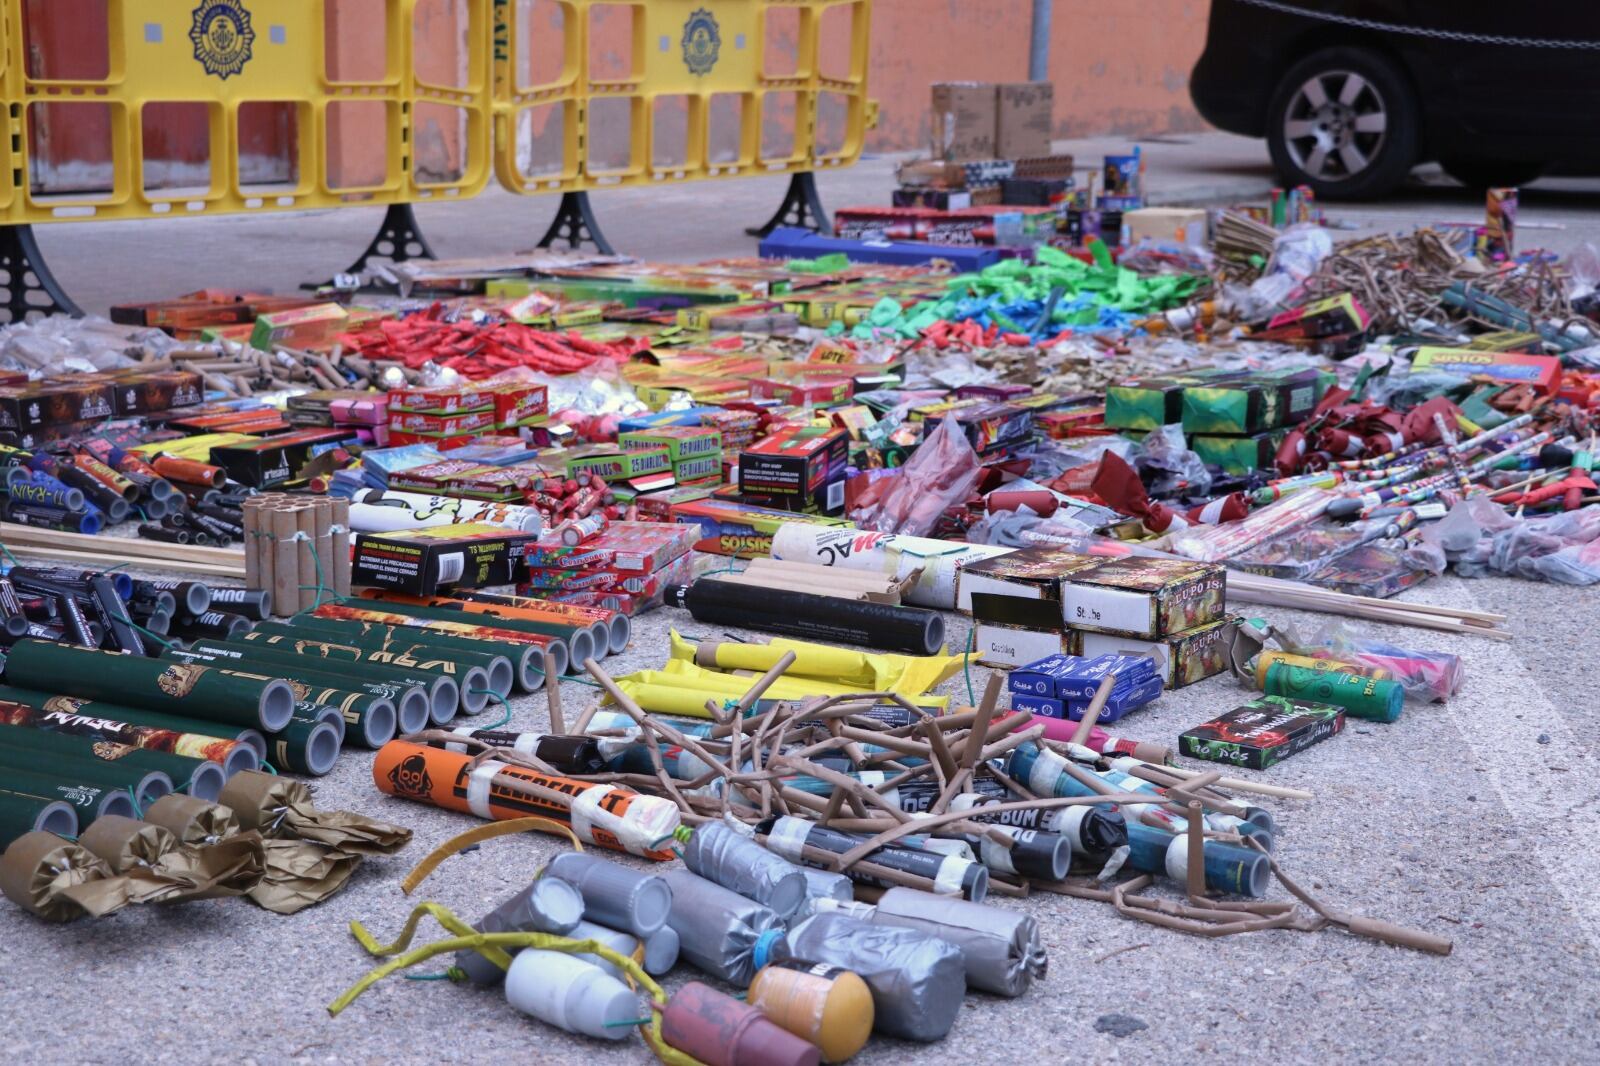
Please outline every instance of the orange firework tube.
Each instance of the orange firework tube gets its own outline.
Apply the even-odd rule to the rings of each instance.
[[[152,466],[160,477],[186,484],[220,489],[226,482],[225,472],[219,467],[170,455],[163,454],[155,457]]]
[[[559,631],[584,630],[591,632],[599,648],[619,650],[626,645],[628,633],[617,625],[618,617],[626,624],[626,616],[616,612],[604,612],[608,617],[603,619],[578,613],[587,609],[527,597],[527,605],[508,606],[502,603],[440,597],[418,597],[370,587],[361,591],[361,597],[396,605],[396,609],[417,608],[424,612],[424,617],[437,617],[426,613],[429,609],[457,611],[546,626],[557,627]]]
[[[136,500],[140,493],[139,486],[133,481],[93,456],[85,452],[78,452],[71,458],[72,465],[85,474],[99,482],[129,502]]]
[[[373,764],[373,782],[387,794],[495,821],[537,815],[570,824],[583,842],[659,861],[671,861],[677,854],[667,846],[680,826],[679,810],[673,802],[613,785],[593,784],[550,775],[488,759],[474,764],[474,756],[395,740],[380,748]],[[518,782],[571,797],[571,804],[506,787],[505,781]]]

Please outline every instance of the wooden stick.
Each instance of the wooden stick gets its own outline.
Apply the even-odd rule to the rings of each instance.
[[[560,678],[555,668],[555,659],[552,653],[545,651],[543,658],[548,711],[552,733],[559,735],[565,734],[566,730],[560,694]]]
[[[1219,787],[1234,791],[1242,791],[1283,798],[1310,800],[1315,798],[1313,793],[1303,790],[1231,778],[1223,778],[1214,783]],[[1202,772],[1167,766],[1160,769],[1164,772],[1182,778],[1200,777]]]
[[[1071,739],[1072,744],[1080,746],[1086,744],[1092,731],[1115,684],[1116,676],[1108,674],[1099,684],[1089,705],[1086,709]]]

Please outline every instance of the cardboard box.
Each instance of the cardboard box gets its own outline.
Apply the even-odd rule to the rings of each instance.
[[[1283,435],[1284,430],[1274,430],[1245,436],[1194,434],[1187,437],[1189,446],[1206,464],[1220,466],[1228,474],[1245,474],[1258,469],[1274,469],[1276,452]]]
[[[443,587],[480,587],[509,584],[515,581],[526,545],[538,536],[487,524],[465,523],[382,534],[359,534],[356,539],[351,583],[399,590],[413,595],[430,596]]]
[[[738,486],[740,493],[765,497],[778,501],[784,509],[837,515],[844,507],[844,478],[848,457],[848,435],[842,430],[832,427],[807,426],[782,430],[758,441],[740,453]]]
[[[1045,628],[1060,628],[1060,583],[1065,576],[1093,566],[1099,561],[1094,557],[1052,548],[1037,547],[1024,549],[967,564],[958,572],[956,595],[957,610],[975,613],[974,595],[1049,602],[1054,624]],[[989,617],[998,622],[1007,622],[999,613],[1009,609],[1028,610],[1018,605],[990,604],[988,610]],[[1019,620],[1006,624],[1022,624]]]
[[[89,422],[110,418],[115,410],[115,391],[109,380],[98,375],[83,375],[83,380],[69,383],[64,381],[31,383],[0,389],[0,430],[25,431],[80,422]]]
[[[355,431],[341,428],[300,430],[241,443],[214,447],[209,450],[209,462],[223,469],[232,480],[253,488],[269,488],[293,479],[309,459],[314,447],[355,439]]]
[[[1111,692],[1102,708],[1097,720],[1109,724],[1159,698],[1164,688],[1164,681],[1160,676],[1153,675]],[[1013,709],[1057,719],[1075,721],[1081,720],[1092,700],[1073,700],[1024,694],[1014,694],[1011,701]]]
[[[962,210],[972,207],[972,193],[964,189],[951,189],[928,186],[905,186],[892,191],[892,205],[900,208],[921,207],[942,210]]]
[[[1206,625],[1223,618],[1225,569],[1221,565],[1181,560],[1130,556],[1099,560],[1089,567],[1063,577],[1060,595],[1063,623],[1076,629],[1154,639]]]
[[[1064,651],[1077,656],[1096,656],[1106,654],[1148,655],[1155,658],[1167,688],[1179,688],[1222,673],[1228,668],[1230,622],[1222,620],[1184,632],[1175,633],[1155,641],[1074,629],[1068,632]]]
[[[1205,209],[1168,207],[1147,207],[1125,212],[1122,217],[1122,243],[1127,247],[1144,240],[1202,247],[1206,244],[1208,233],[1208,217]]]
[[[626,451],[603,445],[597,445],[590,448],[569,450],[565,471],[570,477],[582,473],[594,473],[607,482],[622,481],[646,475],[670,472],[671,464],[667,447],[659,446]]]
[[[944,82],[931,85],[932,130],[933,154],[939,158],[952,163],[995,158],[997,87],[991,83],[963,82]]]
[[[770,557],[773,536],[781,524],[795,522],[841,527],[853,536],[858,532],[848,519],[800,513],[707,497],[673,504],[671,508],[672,520],[679,523],[697,525],[701,533],[693,548],[702,553],[743,558]]]
[[[1335,735],[1344,728],[1346,717],[1343,708],[1275,696],[1260,696],[1208,722],[1182,733],[1178,739],[1182,755],[1250,769],[1264,769],[1296,754],[1312,745]]]
[[[973,630],[976,645],[974,655],[979,663],[992,667],[1015,668],[1065,650],[1067,636],[1059,631],[1036,630],[993,623],[977,623]]]
[[[1561,365],[1558,357],[1509,352],[1493,352],[1422,346],[1414,355],[1412,361],[1413,372],[1440,371],[1468,376],[1484,376],[1508,385],[1529,384],[1548,396],[1554,394],[1561,384]]]
[[[618,442],[625,451],[650,450],[664,446],[668,451],[670,459],[674,464],[686,459],[711,455],[720,456],[723,446],[721,433],[714,428],[697,426],[661,426],[656,428],[627,431],[619,434]]]
[[[1053,129],[1053,84],[1048,81],[1035,82],[1003,83],[996,87],[995,156],[1005,159],[1013,159],[1046,156],[1050,154]]]

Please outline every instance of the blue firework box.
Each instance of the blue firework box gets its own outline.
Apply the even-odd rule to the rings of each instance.
[[[1120,682],[1108,698],[1097,720],[1101,723],[1111,723],[1158,698],[1164,689],[1164,679],[1158,675],[1153,675],[1124,687]],[[1077,721],[1081,719],[1093,699],[1067,699],[1014,693],[1011,701],[1013,709],[1055,719]]]
[[[1067,700],[1087,701],[1091,699],[1105,676],[1113,676],[1117,679],[1112,691],[1113,698],[1158,673],[1154,659],[1148,656],[1105,654],[1089,658],[1056,653],[1013,670],[1009,677],[1008,687],[1013,693]]]

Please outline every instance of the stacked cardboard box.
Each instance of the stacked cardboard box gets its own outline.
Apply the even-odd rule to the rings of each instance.
[[[617,440],[623,449],[630,452],[650,452],[666,448],[674,482],[678,485],[715,485],[722,481],[723,455],[722,435],[716,429],[702,426],[665,426],[656,428],[622,432]]]
[[[660,605],[668,588],[693,581],[692,552],[698,534],[693,528],[681,525],[647,522],[615,522],[580,544],[570,545],[548,536],[526,546],[525,555],[526,569],[517,591],[525,595],[636,614]]]
[[[392,445],[429,444],[443,452],[462,447],[479,437],[504,432],[514,433],[545,424],[548,414],[548,387],[530,383],[436,387],[411,387],[389,391],[387,405],[389,438]]]
[[[1091,658],[1055,654],[1017,668],[1008,677],[1012,708],[1059,720],[1080,721],[1105,677],[1114,677],[1113,687],[1098,715],[1098,722],[1110,723],[1158,698],[1163,690],[1163,679],[1153,657],[1140,655],[1107,654]]]

